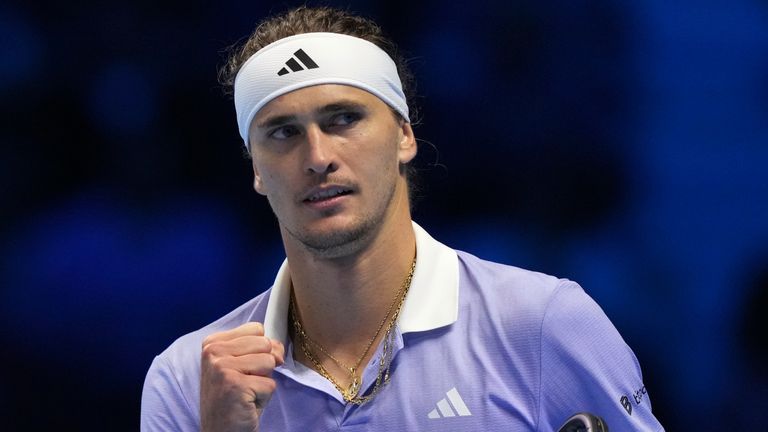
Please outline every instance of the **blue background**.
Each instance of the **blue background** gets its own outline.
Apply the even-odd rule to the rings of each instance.
[[[768,421],[768,343],[765,332],[768,289],[768,3],[760,1],[531,1],[448,2],[430,0],[330,2],[375,18],[405,51],[417,76],[422,121],[416,128],[422,186],[414,218],[446,244],[487,258],[577,280],[598,301],[639,357],[656,414],[668,430],[764,430]],[[231,102],[222,95],[215,79],[223,48],[249,34],[261,17],[285,9],[286,4],[265,2],[136,2],[125,3],[13,2],[0,5],[0,346],[0,415],[9,429],[137,430],[142,379],[153,357],[180,335],[204,325],[270,286],[283,254],[275,223],[266,201],[251,190],[251,168],[242,153]]]

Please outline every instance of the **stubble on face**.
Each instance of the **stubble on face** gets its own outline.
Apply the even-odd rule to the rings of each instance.
[[[393,204],[397,183],[397,176],[392,176],[392,172],[386,174],[393,179],[389,183],[389,187],[379,192],[380,196],[376,198],[377,206],[356,218],[353,222],[342,228],[330,231],[313,232],[302,227],[291,227],[281,223],[282,229],[316,257],[324,259],[333,259],[352,255],[362,250],[372,242],[384,224],[389,210]]]

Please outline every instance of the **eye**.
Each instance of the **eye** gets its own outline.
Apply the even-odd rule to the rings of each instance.
[[[362,115],[356,112],[345,112],[334,115],[331,119],[331,126],[346,126],[351,124],[361,119]]]
[[[285,126],[281,126],[274,129],[267,134],[271,138],[281,140],[287,139],[298,134],[299,134],[299,130],[294,126],[287,125]]]

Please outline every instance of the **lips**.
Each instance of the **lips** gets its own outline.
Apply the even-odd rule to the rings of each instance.
[[[303,201],[306,202],[317,202],[331,199],[335,197],[349,194],[353,191],[350,188],[341,186],[329,186],[323,187],[315,188],[308,193]]]

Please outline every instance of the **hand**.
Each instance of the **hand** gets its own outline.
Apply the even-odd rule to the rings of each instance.
[[[220,431],[247,431],[252,432],[258,430],[260,416],[276,387],[276,383],[271,377],[274,368],[282,364],[284,359],[284,348],[282,343],[265,337],[263,324],[255,322],[250,322],[231,330],[209,335],[202,344],[200,401],[201,431],[207,432]]]

